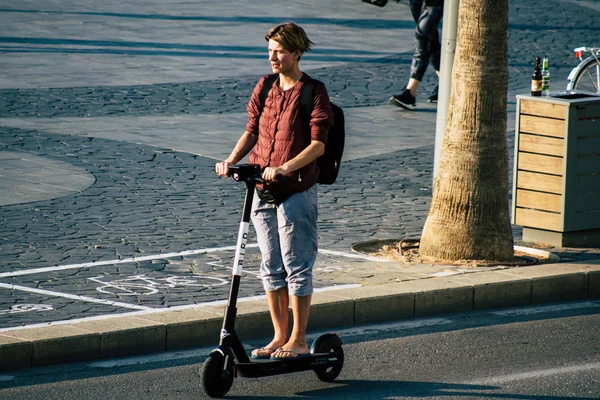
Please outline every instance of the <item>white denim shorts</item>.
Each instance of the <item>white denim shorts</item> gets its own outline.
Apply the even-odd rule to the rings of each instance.
[[[318,248],[317,223],[318,212],[317,185],[303,192],[296,193],[278,205],[262,202],[256,192],[253,201],[251,219],[254,225],[262,258],[260,266],[260,275],[265,291],[274,291],[286,286],[290,294],[297,296],[306,296],[312,294],[313,290],[312,277],[312,268],[316,260]]]

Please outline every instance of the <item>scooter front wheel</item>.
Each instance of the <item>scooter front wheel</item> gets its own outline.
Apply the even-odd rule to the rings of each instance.
[[[219,398],[224,396],[231,389],[235,375],[235,369],[231,355],[224,355],[220,350],[216,350],[211,352],[201,368],[201,375],[202,385],[206,394],[214,398]]]
[[[343,367],[344,361],[344,354],[340,339],[331,335],[323,335],[315,340],[312,347],[311,352],[316,353],[329,353],[337,359],[332,363],[323,366],[315,367],[313,370],[319,379],[324,382],[331,382],[339,375]]]

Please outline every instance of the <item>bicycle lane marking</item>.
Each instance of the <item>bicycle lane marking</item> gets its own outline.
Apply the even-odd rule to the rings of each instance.
[[[190,250],[178,252],[158,254],[140,257],[132,257],[123,259],[91,262],[76,264],[28,269],[10,272],[0,273],[0,279],[19,276],[58,271],[64,270],[79,269],[128,263],[132,263],[162,259],[166,259],[191,255],[198,255],[223,251],[234,251],[236,246],[226,246],[224,247]],[[319,249],[318,252],[324,255],[337,256],[347,258],[362,259],[368,261],[390,262],[389,260],[381,259],[357,253],[348,253],[323,249]],[[248,244],[245,248],[258,248],[258,243]],[[231,269],[231,267],[223,266],[226,268]]]
[[[195,276],[193,280],[186,276],[170,276],[158,279],[152,276],[126,275],[121,275],[121,279],[105,281],[107,276],[103,275],[98,276],[98,272],[93,272],[107,267],[121,266],[137,262],[178,257],[186,255],[205,255],[212,260],[205,265],[232,270],[227,265],[230,261],[221,260],[215,261],[212,255],[206,254],[222,251],[232,251],[236,249],[233,245],[228,247],[210,248],[128,258],[117,260],[105,261],[32,269],[1,274],[3,277],[16,276],[16,278],[23,277],[30,277],[40,274],[56,272],[61,276],[61,271],[81,269],[88,271],[80,278],[98,284],[108,289],[112,288],[121,290],[125,282],[125,291],[121,295],[126,294],[145,297],[144,294],[155,289],[172,288],[177,288],[181,286],[215,286],[213,280],[218,280],[217,286],[221,286],[226,279],[223,275],[219,278],[207,276],[199,278]],[[81,313],[80,309],[85,304],[93,303],[107,307],[115,308],[109,315],[121,314],[127,314],[129,310],[135,312],[152,312],[161,309],[164,298],[152,298],[148,295],[147,304],[131,303],[127,301],[127,297],[120,299],[105,299],[86,293],[72,294],[71,290],[64,290],[66,284],[61,284],[59,279],[55,288],[49,287],[42,288],[27,284],[28,281],[20,282],[0,282],[0,289],[23,293],[25,295],[36,296],[55,297],[56,299],[71,300],[67,305],[57,303],[56,309],[60,309],[63,314],[68,314],[74,305],[75,308],[69,319]],[[168,305],[163,309],[170,310],[185,309],[205,306],[226,304],[226,293],[211,292],[209,297],[203,300],[199,294],[197,299],[202,302],[193,301],[186,304],[181,299],[178,292],[173,291],[165,294],[172,297],[167,299],[179,304]],[[65,320],[66,315],[56,315],[51,317],[43,317],[43,322],[29,317],[18,323],[22,327],[40,324],[44,325],[58,323]],[[370,259],[370,257],[359,254],[352,254],[319,249],[319,253],[343,258],[358,259]],[[351,284],[328,286],[327,281],[326,286],[319,288],[315,287],[315,292],[362,286]],[[88,318],[101,317],[108,314],[109,309],[84,309],[83,312],[92,314]],[[258,289],[248,285],[247,292],[242,298],[253,299],[258,297]],[[316,268],[322,269],[326,272],[335,272],[342,267],[331,266],[326,268]],[[6,320],[4,326],[0,327],[0,331],[14,326]],[[253,275],[258,275],[257,271],[247,269],[243,271]],[[257,248],[258,244],[251,244],[247,247]],[[144,278],[139,282],[130,280]],[[99,283],[92,277],[104,281]],[[45,283],[52,283],[56,280],[50,280]],[[11,296],[11,301],[7,303],[15,303]],[[84,275],[91,273],[90,278]],[[136,285],[135,289],[129,286]],[[209,280],[204,283],[204,278]],[[29,301],[26,297],[23,301]],[[46,303],[52,300],[46,299]],[[153,302],[159,302],[156,306]]]
[[[5,288],[5,289],[22,291],[26,292],[70,299],[101,304],[137,310],[153,310],[153,308],[149,307],[107,300],[102,299],[59,292],[27,287],[19,285],[0,283],[0,288]]]
[[[235,246],[227,246],[225,247],[211,248],[159,254],[140,257],[132,257],[123,259],[102,261],[84,263],[59,266],[37,268],[21,270],[12,272],[0,273],[0,278],[12,277],[26,275],[74,269],[80,269],[100,266],[115,265],[126,263],[132,263],[162,259],[166,259],[190,255],[196,255],[222,251],[230,251],[235,250]],[[258,247],[258,244],[250,244],[245,247]]]
[[[102,286],[95,287],[97,292],[121,296],[144,296],[156,294],[162,289],[168,288],[185,287],[193,288],[218,286],[227,285],[229,280],[222,278],[201,275],[195,274],[193,278],[178,276],[172,276],[156,279],[143,274],[141,275],[134,275],[124,278],[111,281],[103,281],[101,276],[87,278],[88,281],[96,282]],[[214,284],[206,283],[212,280]],[[141,293],[135,290],[143,291]]]

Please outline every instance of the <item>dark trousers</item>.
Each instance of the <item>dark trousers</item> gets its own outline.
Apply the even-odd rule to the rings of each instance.
[[[428,6],[423,4],[423,0],[410,0],[410,6],[411,12],[416,24],[415,35],[415,42],[410,77],[421,82],[430,61],[435,70],[439,72],[441,57],[441,49],[438,28],[443,16],[443,6]]]

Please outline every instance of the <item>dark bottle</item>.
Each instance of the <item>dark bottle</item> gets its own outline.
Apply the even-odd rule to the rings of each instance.
[[[542,75],[540,65],[540,57],[536,57],[536,62],[535,69],[532,75],[531,88],[531,95],[534,96],[541,96],[542,94]]]

